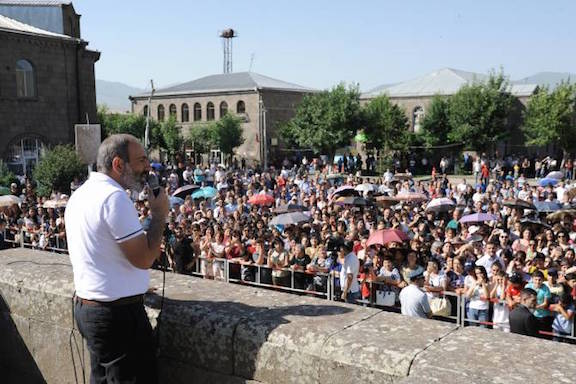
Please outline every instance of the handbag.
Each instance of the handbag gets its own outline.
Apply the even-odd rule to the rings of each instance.
[[[440,298],[439,297],[435,297],[429,300],[430,308],[434,316],[448,317],[451,313],[451,304],[449,300],[444,297]]]
[[[376,303],[377,305],[386,306],[394,306],[396,301],[396,296],[395,292],[391,291],[376,291]]]

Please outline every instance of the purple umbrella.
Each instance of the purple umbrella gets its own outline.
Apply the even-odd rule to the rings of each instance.
[[[499,217],[495,215],[487,213],[476,213],[474,214],[470,214],[462,217],[459,221],[461,223],[476,223],[490,221],[498,221]]]

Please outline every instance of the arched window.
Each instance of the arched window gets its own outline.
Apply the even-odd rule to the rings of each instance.
[[[212,102],[208,102],[207,105],[207,120],[210,121],[215,119],[215,112],[214,105]]]
[[[9,145],[6,154],[6,163],[10,170],[16,174],[25,175],[23,174],[29,175],[39,160],[43,152],[44,144],[40,137],[33,135],[27,135],[12,141]]]
[[[188,122],[189,120],[189,109],[188,104],[184,103],[181,107],[181,121],[184,122]]]
[[[148,105],[145,105],[143,109],[143,113],[142,111],[143,116],[147,117],[148,115]]]
[[[174,117],[176,120],[177,112],[177,108],[175,104],[170,104],[169,109],[169,113],[170,117]]]
[[[228,104],[224,101],[223,100],[220,104],[220,118],[224,117],[228,112]]]
[[[165,109],[163,105],[161,104],[160,104],[157,109],[157,120],[160,121],[164,121],[165,115]]]
[[[194,121],[200,121],[202,118],[202,109],[200,103],[195,103],[193,109],[194,107]]]
[[[424,117],[424,110],[422,106],[418,106],[414,108],[413,113],[413,130],[415,133],[419,132],[421,128],[421,124]]]
[[[22,59],[17,61],[16,66],[17,97],[35,97],[36,95],[35,74],[33,65],[27,60]]]
[[[236,110],[237,114],[244,114],[245,112],[245,105],[244,101],[241,100],[237,102]]]

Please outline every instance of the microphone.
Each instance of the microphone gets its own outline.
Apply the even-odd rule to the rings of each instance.
[[[155,197],[158,197],[161,188],[158,177],[153,173],[148,173],[147,179],[147,183],[149,187],[152,191]]]

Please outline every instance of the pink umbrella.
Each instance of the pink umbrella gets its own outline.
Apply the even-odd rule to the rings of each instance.
[[[408,236],[400,230],[396,229],[384,229],[382,230],[378,230],[371,234],[367,241],[366,246],[377,244],[384,245],[394,242],[401,243],[408,240]]]

